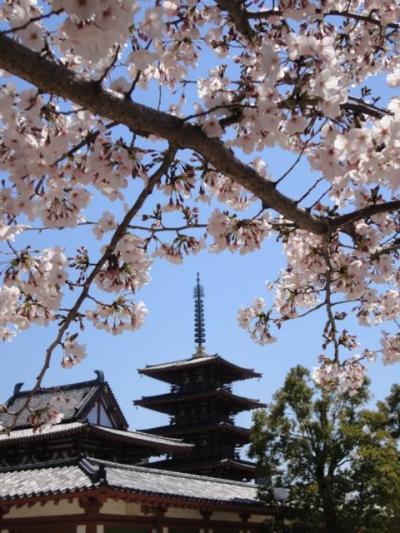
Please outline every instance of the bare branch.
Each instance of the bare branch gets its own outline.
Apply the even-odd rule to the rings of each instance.
[[[324,178],[320,177],[322,178],[317,179],[311,187],[297,200],[297,204],[299,204],[313,191]]]
[[[328,317],[328,321],[330,325],[330,339],[333,343],[334,347],[334,361],[339,364],[339,341],[337,337],[337,333],[336,322],[332,309],[332,293],[331,289],[332,279],[332,273],[333,269],[332,267],[329,249],[329,236],[323,244],[323,255],[325,262],[326,266],[325,273],[325,292],[326,296],[325,303]]]

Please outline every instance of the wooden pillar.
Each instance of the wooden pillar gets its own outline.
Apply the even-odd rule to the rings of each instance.
[[[4,515],[8,513],[11,507],[12,506],[3,505],[1,506],[0,507],[0,532],[3,533],[8,533],[8,529],[2,527],[7,525],[4,520]]]
[[[165,514],[167,511],[167,507],[163,506],[142,505],[142,513],[153,516],[153,520],[152,533],[168,533],[168,528],[163,525],[163,521]]]
[[[240,531],[240,533],[251,533],[251,531],[248,526],[248,523],[251,516],[251,513],[249,512],[243,512],[239,514],[239,515],[242,521],[242,525]]]
[[[203,533],[212,533],[212,531],[210,521],[213,511],[208,509],[201,509],[200,512],[203,518],[201,526],[202,528]]]
[[[100,519],[99,514],[100,509],[102,505],[102,501],[94,496],[92,497],[85,497],[79,499],[79,505],[84,509],[85,513],[85,521],[86,525],[85,532],[82,531],[82,533],[98,533],[97,527]]]

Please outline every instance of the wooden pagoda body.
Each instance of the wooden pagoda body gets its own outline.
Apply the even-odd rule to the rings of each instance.
[[[168,459],[152,464],[157,467],[204,475],[222,477],[238,480],[254,478],[255,468],[254,464],[240,458],[239,448],[250,441],[250,430],[235,425],[233,417],[240,412],[266,406],[257,400],[236,395],[232,391],[232,383],[242,380],[261,377],[260,373],[236,365],[218,355],[207,355],[204,350],[205,336],[204,307],[204,290],[200,283],[198,274],[194,294],[195,339],[196,351],[192,358],[163,364],[151,365],[139,370],[141,374],[166,382],[170,385],[170,392],[166,394],[144,397],[134,402],[135,405],[155,410],[170,415],[170,425],[143,430],[158,435],[179,438],[196,446],[192,450],[178,457],[173,452]]]
[[[232,391],[232,383],[239,380],[260,377],[260,375],[252,370],[240,367],[217,355],[210,356],[202,354],[185,360],[164,364],[149,366],[140,370],[141,374],[161,380],[170,384],[171,388],[170,393],[154,396],[148,396],[134,402],[136,405],[152,409],[170,415],[170,425],[143,430],[150,433],[182,439],[195,445],[194,449],[177,457],[173,452],[169,459],[153,463],[158,467],[181,471],[241,480],[254,477],[254,464],[240,459],[239,448],[249,442],[250,430],[235,425],[234,418],[237,413],[264,406],[259,401],[236,395]]]

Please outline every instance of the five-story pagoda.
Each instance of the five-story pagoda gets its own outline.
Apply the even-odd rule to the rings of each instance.
[[[155,396],[148,396],[134,402],[138,406],[149,408],[170,415],[170,425],[143,430],[150,433],[164,436],[180,438],[186,442],[196,444],[194,451],[178,458],[173,455],[165,460],[150,464],[162,468],[239,480],[253,478],[255,467],[253,463],[240,459],[239,448],[249,442],[250,429],[236,426],[233,419],[237,413],[265,406],[260,401],[236,395],[232,392],[231,383],[241,380],[262,377],[254,370],[240,367],[217,355],[207,355],[204,348],[205,336],[204,313],[203,304],[204,292],[197,274],[197,283],[194,290],[195,308],[195,333],[196,351],[192,358],[168,363],[147,366],[138,372],[142,374],[169,383],[171,388],[169,393]]]

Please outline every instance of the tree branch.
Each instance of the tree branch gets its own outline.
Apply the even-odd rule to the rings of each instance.
[[[400,200],[391,201],[378,204],[370,205],[347,214],[339,216],[336,218],[331,220],[330,225],[332,229],[338,229],[344,226],[357,221],[377,214],[395,211],[400,209]]]
[[[251,41],[258,35],[249,23],[248,13],[245,7],[245,3],[240,0],[217,0],[217,4],[220,9],[228,12],[230,18],[239,32],[250,41]]]
[[[321,8],[315,11],[318,14],[322,14],[324,17],[333,16],[348,18],[359,21],[370,23],[375,25],[382,26],[381,20],[373,18],[371,14],[367,15],[363,15],[354,13],[347,11],[332,10],[324,13],[323,14]],[[248,20],[255,19],[267,19],[274,16],[282,16],[283,14],[282,10],[274,9],[269,10],[264,10],[256,12],[246,12],[245,16],[246,16]],[[397,29],[400,27],[398,23],[390,23],[385,26],[387,27]]]
[[[28,407],[33,396],[37,390],[41,385],[43,379],[49,367],[53,353],[56,348],[62,341],[64,335],[71,324],[79,314],[80,307],[88,296],[91,285],[108,259],[115,249],[119,241],[124,235],[131,221],[141,208],[146,200],[151,194],[155,186],[161,179],[168,169],[175,156],[177,149],[172,146],[165,153],[163,161],[159,168],[149,179],[147,184],[137,198],[135,203],[129,210],[115,231],[105,251],[87,278],[83,285],[82,291],[69,311],[55,338],[47,349],[44,363],[40,371],[35,380],[35,385],[21,407],[15,413],[9,413],[14,419],[11,429],[15,426],[18,416]]]
[[[96,82],[84,80],[64,66],[52,62],[4,35],[0,35],[0,67],[34,85],[42,91],[68,99],[96,114],[127,126],[143,136],[154,135],[167,140],[178,147],[191,149],[200,154],[219,171],[241,185],[287,218],[293,220],[300,227],[316,234],[326,233],[328,226],[325,221],[316,218],[296,206],[295,202],[276,190],[273,184],[263,178],[251,167],[243,163],[219,139],[207,137],[200,127],[185,123],[182,119],[164,112],[155,110],[145,105],[127,101],[114,95],[99,87]]]
[[[192,150],[198,153],[217,170],[239,184],[259,198],[264,204],[278,212],[301,228],[319,235],[338,230],[353,222],[374,214],[393,210],[400,208],[400,201],[389,202],[368,207],[334,218],[318,218],[312,215],[306,210],[299,208],[294,201],[277,190],[274,184],[260,176],[252,167],[241,162],[229,148],[219,139],[207,137],[200,127],[185,122],[180,118],[138,103],[127,101],[99,87],[97,82],[83,79],[63,65],[52,62],[4,35],[0,35],[0,67],[34,85],[42,91],[70,100],[96,114],[124,125],[143,136],[155,135],[168,141],[178,147]]]

